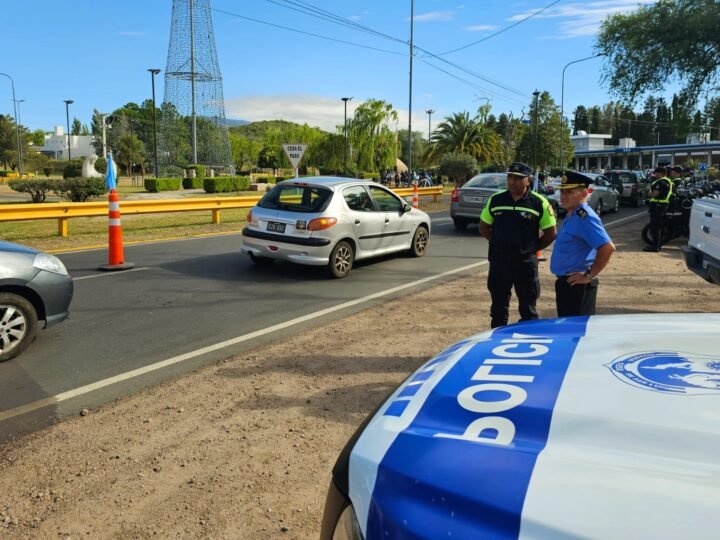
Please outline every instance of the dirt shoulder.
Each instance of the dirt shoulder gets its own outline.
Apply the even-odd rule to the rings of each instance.
[[[317,538],[331,467],[342,446],[362,420],[410,371],[456,340],[489,328],[489,301],[484,274],[479,273],[348,317],[302,336],[260,348],[61,423],[35,434],[0,447],[0,538],[248,538]],[[619,249],[601,278],[598,313],[677,312],[718,312],[718,289],[686,270],[676,243],[659,254],[643,253],[639,235],[642,219],[610,232]],[[546,262],[541,264],[543,292],[539,305],[541,317],[555,316],[553,282]]]

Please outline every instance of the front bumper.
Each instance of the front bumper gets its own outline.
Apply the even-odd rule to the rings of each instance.
[[[69,316],[69,307],[73,297],[74,285],[72,279],[69,275],[61,275],[45,271],[41,271],[28,283],[28,287],[35,291],[39,295],[43,302],[45,311],[45,327],[49,327],[61,322]]]

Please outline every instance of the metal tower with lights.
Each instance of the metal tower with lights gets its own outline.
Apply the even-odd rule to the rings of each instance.
[[[167,62],[164,77],[165,88],[162,106],[159,158],[162,167],[185,165],[195,163],[234,173],[225,115],[222,79],[218,61],[211,12],[210,0],[173,0],[171,27]]]

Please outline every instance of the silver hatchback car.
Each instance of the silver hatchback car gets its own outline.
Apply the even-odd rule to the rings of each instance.
[[[248,214],[247,224],[243,231],[242,252],[248,254],[255,264],[268,264],[275,260],[283,260],[306,265],[327,266],[332,277],[342,278],[348,275],[355,261],[396,252],[407,252],[416,258],[424,255],[430,236],[430,218],[426,213],[414,208],[390,190],[372,181],[332,177],[308,177],[284,181],[271,189]]]

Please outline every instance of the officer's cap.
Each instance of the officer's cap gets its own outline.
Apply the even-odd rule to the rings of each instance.
[[[686,174],[690,174],[692,173],[692,169],[689,167],[687,166],[682,169],[682,173]]]
[[[507,171],[507,175],[514,175],[522,177],[528,177],[532,175],[532,170],[527,164],[520,162],[512,162]]]
[[[658,166],[654,168],[654,173],[658,174],[658,173],[663,175],[663,176],[668,173],[667,172],[666,167],[662,166]]]
[[[561,184],[556,188],[561,190],[566,189],[583,188],[587,188],[592,182],[591,178],[575,171],[568,170],[563,173],[561,177]]]
[[[683,168],[682,167],[678,165],[679,166],[673,166],[672,169],[673,172],[681,173],[683,172]]]

